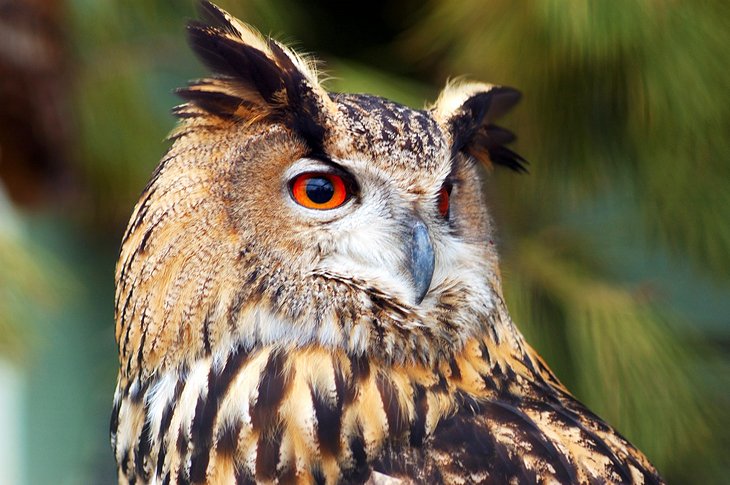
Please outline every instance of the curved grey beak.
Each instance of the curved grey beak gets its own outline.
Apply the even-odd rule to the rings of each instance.
[[[423,300],[430,287],[433,275],[435,262],[435,257],[433,247],[426,227],[422,220],[415,218],[411,227],[411,235],[408,268],[411,274],[414,285],[416,297],[415,304],[420,304]]]

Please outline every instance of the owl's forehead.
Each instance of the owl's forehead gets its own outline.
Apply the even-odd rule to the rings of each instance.
[[[441,128],[427,111],[413,109],[376,96],[366,95],[337,94],[332,96],[337,108],[336,128],[340,142],[337,147],[342,157],[364,157],[385,171],[397,170],[423,174],[441,172],[445,164],[449,163],[449,151]],[[347,140],[343,147],[342,140]]]

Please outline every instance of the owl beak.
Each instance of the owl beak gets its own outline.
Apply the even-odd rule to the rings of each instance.
[[[435,257],[432,243],[425,224],[419,219],[414,219],[411,228],[410,253],[409,256],[409,270],[413,279],[416,297],[416,304],[420,304],[423,300],[430,287],[434,271],[435,261]]]

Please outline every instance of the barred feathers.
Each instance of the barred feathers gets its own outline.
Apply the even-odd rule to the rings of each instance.
[[[202,358],[189,368],[172,370],[143,384],[120,382],[112,421],[127,423],[113,435],[122,481],[177,483],[260,483],[365,483],[373,471],[410,483],[526,483],[548,482],[565,483],[659,483],[650,466],[626,441],[570,397],[537,360],[522,360],[526,374],[516,374],[509,355],[496,360],[490,356],[489,342],[473,340],[453,360],[431,369],[420,366],[381,367],[372,361],[314,347],[289,349],[273,346],[255,349],[234,348],[224,359]],[[502,352],[492,345],[492,352]]]

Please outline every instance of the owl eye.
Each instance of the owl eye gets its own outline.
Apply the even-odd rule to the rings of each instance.
[[[450,202],[450,198],[451,186],[443,186],[440,190],[438,196],[438,209],[439,213],[443,218],[447,218],[449,214]]]
[[[342,177],[334,174],[324,173],[304,173],[295,177],[291,183],[291,193],[294,200],[299,204],[307,208],[322,210],[334,209],[342,205],[348,199],[348,192]]]

